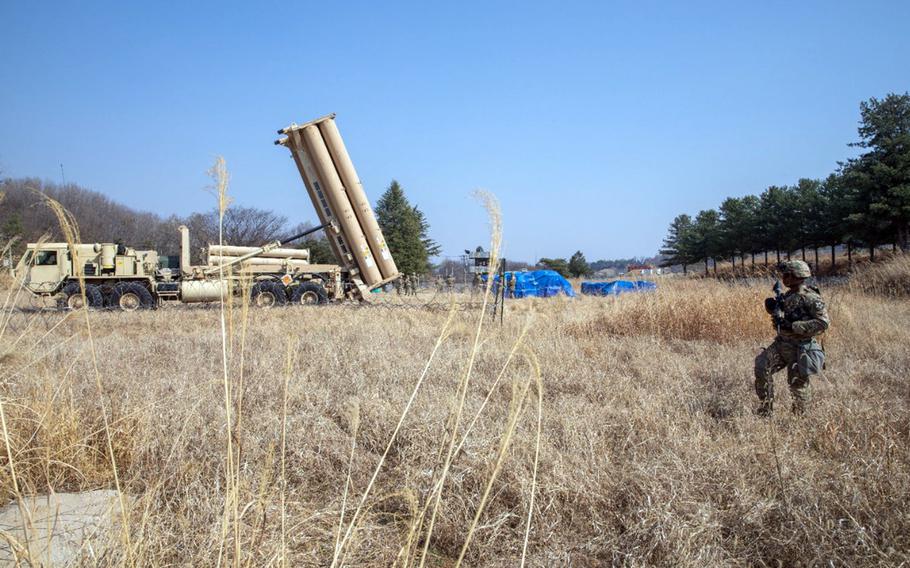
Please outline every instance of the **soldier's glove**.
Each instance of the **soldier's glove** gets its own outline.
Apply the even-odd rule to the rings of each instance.
[[[779,316],[773,317],[775,328],[784,331],[793,331],[792,322],[783,317]]]
[[[777,310],[778,304],[776,298],[770,297],[764,300],[764,304],[766,312],[770,314]]]

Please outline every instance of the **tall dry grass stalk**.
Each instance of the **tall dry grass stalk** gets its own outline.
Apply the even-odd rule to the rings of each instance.
[[[238,476],[236,469],[233,422],[233,397],[232,386],[229,374],[229,337],[227,328],[226,299],[222,294],[219,303],[219,320],[221,335],[221,356],[225,414],[226,420],[226,490],[222,531],[222,542],[219,548],[218,564],[221,564],[224,544],[230,527],[233,526],[233,540],[234,546],[233,557],[235,566],[240,566],[240,517],[239,513]],[[218,217],[218,237],[219,247],[224,245],[223,220],[231,199],[228,194],[229,176],[224,158],[218,155],[209,173],[214,182],[210,189],[216,198]],[[220,282],[225,282],[226,275],[223,265],[219,263],[218,277]]]
[[[479,420],[484,416],[484,412],[510,367],[513,360],[518,351],[524,347],[524,341],[531,324],[530,319],[525,324],[503,363],[494,381],[487,391],[486,395],[479,407],[476,411],[473,418],[462,434],[453,454],[457,456],[462,450]],[[446,479],[440,476],[436,481],[423,505],[410,524],[407,539],[398,554],[401,566],[410,566],[414,547],[418,540],[423,537],[422,532],[424,521],[429,508],[434,502],[432,497],[438,495]],[[437,462],[444,448],[440,446]],[[421,550],[421,559],[423,555]]]
[[[342,553],[352,537],[367,500],[385,461],[412,406],[426,378],[433,360],[447,337],[456,312],[453,305],[449,312],[449,316],[442,327],[421,373],[416,382],[409,398],[402,411],[397,423],[365,489],[362,494],[358,504],[342,538],[335,548],[336,549],[331,566],[333,567],[344,561]]]
[[[287,344],[287,364],[282,394],[281,434],[280,447],[280,507],[281,522],[280,543],[280,564],[283,568],[287,566],[287,482],[286,459],[287,421],[288,389],[291,377],[293,365],[293,355],[292,342],[289,337]]]
[[[527,557],[527,552],[531,529],[534,510],[539,462],[541,442],[543,418],[543,386],[542,373],[540,363],[534,352],[529,350],[529,355],[533,368],[533,376],[536,383],[536,426],[534,456],[530,488],[530,492],[526,525],[522,547],[520,566],[524,567]]]
[[[78,280],[82,299],[82,311],[92,367],[98,397],[98,402],[101,412],[113,479],[119,502],[122,519],[120,532],[124,547],[125,564],[132,565],[132,548],[130,534],[129,511],[121,484],[117,461],[114,450],[113,441],[106,405],[105,395],[98,363],[98,354],[94,339],[88,301],[86,297],[83,263],[79,259],[77,246],[81,241],[79,235],[78,225],[74,217],[58,202],[47,196],[43,196],[46,204],[54,213],[66,241],[70,249],[75,275]]]
[[[446,481],[452,462],[465,402],[480,342],[481,334],[492,289],[493,278],[488,278],[484,291],[481,311],[478,315],[472,344],[461,380],[455,394],[455,405],[452,412],[446,440],[443,445],[447,447],[437,492],[429,497],[433,500],[428,528],[424,537],[424,544],[419,564],[420,568],[424,566],[431,541]],[[493,195],[487,192],[477,191],[474,196],[481,201],[488,214],[491,227],[491,237],[489,265],[494,268],[498,265],[502,234],[502,217],[498,202]]]
[[[337,562],[341,553],[341,541],[348,496],[351,483],[351,477],[355,458],[357,433],[360,425],[360,406],[358,401],[352,400],[345,409],[346,416],[351,436],[351,450],[348,462],[341,502],[339,518],[335,539],[334,552],[332,560],[333,564]]]
[[[468,529],[460,552],[455,564],[456,568],[462,564],[480,518],[488,501],[492,488],[503,466],[505,456],[510,445],[532,384],[541,382],[541,377],[538,375],[530,377],[520,385],[513,385],[513,394],[507,420],[507,425],[501,439],[499,451],[495,459],[494,465],[477,507],[475,514]],[[532,367],[535,371],[539,371],[539,366],[536,362],[536,357],[532,351],[526,349],[528,358],[532,361]]]
[[[91,356],[91,368],[95,384],[97,400],[102,420],[107,452],[121,513],[120,534],[125,564],[132,565],[132,548],[129,527],[129,513],[121,484],[105,393],[100,374],[92,324],[85,295],[85,283],[76,245],[80,243],[78,226],[70,213],[58,202],[42,194],[37,192],[55,215],[61,230],[68,245],[83,302],[82,313],[87,346]],[[4,442],[12,483],[12,492],[16,500],[24,526],[22,527],[25,540],[25,557],[31,563],[32,546],[30,542],[30,534],[34,529],[29,509],[23,498],[22,490],[16,470],[15,452],[11,440],[6,408],[6,401],[0,396],[0,424],[3,430]],[[0,339],[5,332],[12,315],[15,302],[10,305],[8,292],[4,305],[4,323],[0,333]],[[68,314],[47,330],[45,334],[37,339],[36,345],[42,341],[67,319]],[[12,343],[12,349],[16,348],[31,325],[38,319],[32,316],[24,333]],[[22,289],[24,283],[20,282],[13,285],[17,295]],[[48,418],[48,412],[41,417],[42,422]],[[14,544],[13,549],[24,548]],[[53,493],[52,486],[46,489]],[[19,372],[25,369],[20,367]]]
[[[15,312],[15,309],[18,305],[18,301],[25,289],[25,282],[13,280],[7,291],[2,308],[0,308],[0,317],[2,317],[2,324],[0,324],[0,341],[2,341],[8,329]],[[50,235],[44,234],[35,244],[39,246],[49,240]],[[34,256],[31,256],[28,265],[24,268],[29,268],[34,265]]]

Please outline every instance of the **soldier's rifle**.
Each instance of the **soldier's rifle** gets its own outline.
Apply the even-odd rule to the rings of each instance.
[[[794,322],[805,320],[805,314],[801,308],[795,310],[788,314],[783,311],[784,301],[783,287],[780,280],[776,280],[772,290],[774,294],[774,298],[769,300],[773,304],[768,310],[771,315],[778,334],[783,329],[790,331]]]
[[[783,288],[780,280],[776,280],[772,290],[774,294],[773,304],[773,310],[770,310],[774,324],[775,324],[777,333],[780,334],[782,326],[787,322],[783,308]]]

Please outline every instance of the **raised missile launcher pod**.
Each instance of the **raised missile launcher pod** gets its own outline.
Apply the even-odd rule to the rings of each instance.
[[[278,132],[286,137],[275,142],[290,150],[304,183],[333,249],[342,267],[350,272],[352,280],[367,290],[371,290],[398,279],[399,273],[345,146],[335,123],[335,115],[333,114],[302,124],[292,124]]]
[[[58,307],[71,309],[80,307],[86,300],[92,308],[111,307],[127,311],[158,306],[168,302],[185,303],[213,302],[248,290],[255,305],[264,307],[289,303],[314,304],[345,300],[368,300],[370,292],[396,279],[399,275],[374,214],[336,126],[333,114],[301,125],[294,124],[278,132],[288,136],[276,142],[289,148],[321,223],[319,227],[258,247],[232,245],[210,245],[203,251],[206,265],[192,265],[189,230],[180,226],[180,257],[161,256],[155,251],[140,251],[118,244],[30,243],[13,273],[26,289],[40,297],[56,297]],[[324,230],[339,264],[310,264],[309,250],[281,247],[318,230]],[[80,278],[84,284],[83,296]]]

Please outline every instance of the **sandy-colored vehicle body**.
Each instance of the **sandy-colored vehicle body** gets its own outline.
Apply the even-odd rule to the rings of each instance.
[[[115,243],[93,244],[78,244],[71,246],[66,243],[47,242],[26,244],[26,250],[12,272],[28,291],[41,295],[55,294],[61,290],[68,281],[76,277],[79,267],[87,283],[95,284],[111,280],[121,280],[151,282],[158,268],[159,256],[155,250],[138,250]]]
[[[231,245],[209,245],[205,251],[206,265],[192,266],[189,230],[184,226],[179,227],[181,247],[179,258],[165,257],[152,250],[138,250],[118,244],[31,243],[17,265],[13,275],[36,296],[58,296],[58,306],[74,308],[87,301],[91,307],[118,307],[125,310],[152,308],[169,301],[188,303],[216,301],[248,289],[254,302],[261,306],[282,305],[289,302],[308,304],[349,299],[362,301],[370,298],[370,292],[398,278],[399,273],[334,122],[334,114],[300,125],[293,124],[279,132],[289,137],[276,142],[289,148],[321,222],[320,226],[286,239],[284,243],[276,241],[257,247]],[[339,264],[309,264],[309,250],[282,246],[317,230],[324,230]],[[85,292],[79,285],[80,276],[84,278]]]
[[[83,304],[83,293],[78,283],[80,274],[85,282],[85,299],[92,308],[110,307],[128,310],[156,307],[164,302],[173,301],[187,303],[210,302],[245,289],[251,291],[256,305],[268,306],[284,304],[293,299],[301,303],[321,303],[345,298],[342,269],[337,265],[308,263],[309,251],[305,249],[280,249],[276,247],[208,247],[205,253],[207,265],[195,266],[190,264],[189,233],[185,227],[181,227],[181,255],[177,257],[160,256],[155,250],[139,250],[113,243],[79,244],[71,246],[66,243],[30,243],[14,269],[13,276],[33,295],[43,297],[57,297],[59,308],[78,308]],[[313,289],[311,294],[297,294],[297,290],[305,285]],[[229,252],[240,256],[225,256]]]

